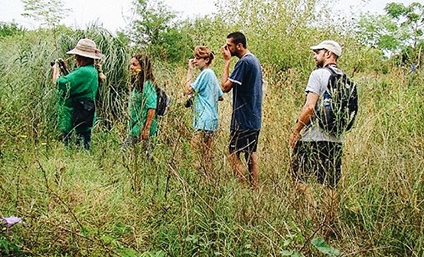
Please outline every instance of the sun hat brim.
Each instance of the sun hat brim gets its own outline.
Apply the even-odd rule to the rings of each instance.
[[[94,59],[100,59],[104,57],[104,55],[99,52],[99,53],[92,52],[88,52],[79,50],[76,48],[73,49],[67,52],[67,54],[71,54],[78,55],[85,57],[91,58]]]

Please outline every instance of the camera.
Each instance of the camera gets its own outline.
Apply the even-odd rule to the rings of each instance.
[[[59,58],[58,59],[54,59],[51,63],[52,68],[57,62],[59,68],[61,72],[65,75],[69,74],[69,71],[68,71],[65,63],[63,59]]]
[[[188,108],[192,106],[193,105],[194,95],[195,94],[191,93],[188,95],[188,98],[185,103],[185,107]]]

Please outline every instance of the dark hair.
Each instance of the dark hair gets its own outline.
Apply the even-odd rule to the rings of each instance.
[[[89,57],[83,56],[77,54],[75,55],[77,59],[82,60],[84,60],[86,63],[86,65],[93,65],[94,63],[94,59]]]
[[[133,77],[132,82],[134,84],[134,88],[138,90],[142,93],[144,87],[144,83],[147,81],[151,81],[156,87],[156,82],[155,78],[153,74],[151,61],[150,60],[146,55],[142,54],[137,54],[131,57],[137,59],[140,65],[142,70],[136,75],[138,76]]]
[[[210,50],[207,46],[200,46],[196,47],[193,53],[195,57],[200,58],[205,58],[203,59],[209,58],[209,62],[206,64],[210,65],[212,62],[214,58],[214,52]]]
[[[233,43],[236,45],[238,45],[240,43],[242,44],[244,48],[247,48],[246,38],[244,34],[240,32],[231,32],[227,37],[227,39],[229,39],[231,38]]]

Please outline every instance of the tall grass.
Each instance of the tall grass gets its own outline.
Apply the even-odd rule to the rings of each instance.
[[[292,184],[289,170],[291,150],[288,143],[290,133],[304,100],[304,88],[314,64],[307,48],[320,36],[312,33],[298,47],[282,56],[281,64],[274,62],[271,51],[254,40],[251,44],[263,64],[265,78],[269,84],[264,100],[263,124],[258,151],[260,166],[261,189],[257,193],[242,187],[232,174],[226,157],[231,111],[231,94],[220,105],[220,128],[214,152],[214,172],[209,182],[201,172],[191,168],[192,156],[189,145],[192,133],[190,110],[183,108],[186,66],[174,66],[155,60],[154,70],[160,84],[167,82],[166,90],[172,97],[171,111],[159,121],[160,129],[151,158],[147,157],[141,145],[124,153],[121,146],[125,138],[128,59],[133,50],[101,28],[94,27],[80,31],[64,30],[58,40],[60,49],[55,49],[50,32],[41,30],[0,38],[0,51],[0,216],[21,216],[24,222],[0,233],[0,254],[6,254],[5,244],[17,247],[10,250],[14,255],[69,256],[160,256],[217,255],[256,256],[284,254],[283,250],[296,250],[307,256],[320,256],[320,252],[311,244],[311,239],[323,236],[322,225],[324,216],[321,199],[324,193],[320,186],[312,182],[312,192],[318,203],[318,208],[308,209],[302,196],[298,195]],[[361,51],[350,38],[345,38],[346,46],[340,65],[359,85],[360,113],[354,129],[345,137],[342,179],[338,188],[341,200],[334,228],[338,236],[327,241],[347,256],[421,256],[424,252],[424,224],[423,207],[424,191],[423,96],[424,84],[422,71],[413,72],[385,64],[370,52]],[[74,147],[65,148],[60,141],[55,127],[56,111],[56,88],[49,80],[50,60],[64,55],[82,37],[91,37],[106,56],[103,66],[108,79],[103,91],[100,123],[94,128],[91,152]],[[213,67],[219,77],[222,71],[222,59],[218,57]],[[299,41],[296,35],[285,40],[287,46]],[[205,44],[220,45],[205,39]],[[286,61],[292,65],[280,69]],[[295,58],[297,62],[288,61],[288,56]]]

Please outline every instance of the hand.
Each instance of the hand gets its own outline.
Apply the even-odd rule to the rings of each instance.
[[[300,138],[301,136],[300,137],[300,132],[296,131],[293,131],[291,135],[290,136],[290,146],[294,149],[296,145],[296,144]]]
[[[106,79],[106,75],[103,74],[103,72],[100,72],[99,75],[99,77],[102,83],[104,83]]]
[[[58,58],[57,61],[58,65],[60,68],[61,69],[67,69],[67,65],[65,60],[61,58]]]
[[[52,81],[55,85],[57,79],[60,77],[60,73],[58,68],[55,62],[54,65],[51,66],[52,75],[51,79],[52,77]]]
[[[148,140],[149,136],[149,132],[151,131],[144,129],[142,132],[141,139],[144,140]]]
[[[194,59],[189,59],[188,61],[188,65],[189,69],[193,69],[194,67]]]
[[[227,45],[223,45],[225,46],[222,46],[221,51],[222,49],[222,54],[225,61],[229,61],[231,58],[231,54],[230,50],[229,50]]]

